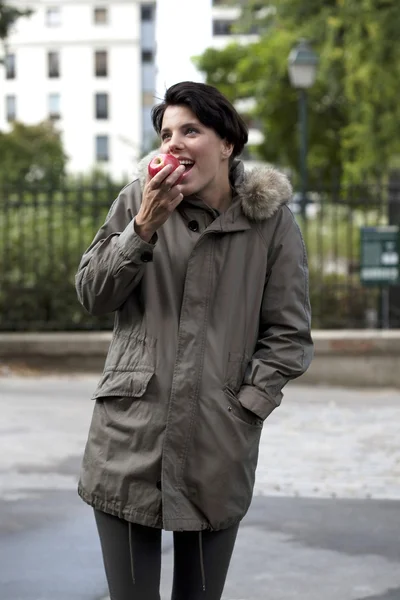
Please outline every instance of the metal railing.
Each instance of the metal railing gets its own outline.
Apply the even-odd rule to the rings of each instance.
[[[6,331],[29,330],[69,330],[100,329],[112,327],[113,315],[102,318],[92,318],[78,303],[74,285],[74,278],[81,257],[105,218],[112,202],[119,190],[110,183],[103,182],[99,185],[73,185],[63,186],[58,189],[45,189],[35,186],[17,188],[9,185],[0,186],[0,330]]]
[[[103,222],[119,188],[109,182],[103,182],[98,185],[71,184],[52,189],[29,186],[20,187],[0,185],[0,331],[28,331],[109,329],[112,325],[113,315],[100,318],[91,317],[78,303],[74,285],[74,277],[82,254]],[[305,212],[300,213],[300,204],[296,195],[291,205],[304,236],[308,253],[310,273],[310,292],[312,304],[314,328],[359,328],[380,326],[380,292],[378,288],[364,287],[360,284],[359,269],[359,245],[360,227],[381,225],[400,220],[400,190],[386,185],[346,188],[334,187],[315,190],[309,193]],[[400,326],[400,314],[393,299],[400,296],[398,287],[391,290],[391,327]]]

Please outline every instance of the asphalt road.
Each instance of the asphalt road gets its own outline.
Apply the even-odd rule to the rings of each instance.
[[[231,600],[400,600],[400,513],[399,486],[400,442],[398,431],[400,412],[400,395],[394,391],[368,392],[296,387],[289,388],[282,406],[266,425],[255,498],[240,530],[223,599]],[[75,490],[81,455],[92,407],[88,398],[94,382],[92,378],[0,378],[0,408],[2,415],[0,430],[0,600],[99,600],[108,596],[97,536],[91,510],[77,496]],[[172,567],[171,535],[164,534],[162,600],[169,599]]]

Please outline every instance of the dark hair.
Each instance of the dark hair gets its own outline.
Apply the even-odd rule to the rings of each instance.
[[[201,83],[188,81],[176,84],[167,89],[163,101],[152,108],[152,120],[155,131],[160,135],[165,110],[169,106],[183,105],[189,107],[203,125],[212,129],[223,139],[234,145],[232,159],[240,154],[248,140],[248,129],[245,123],[229,100],[215,87]]]

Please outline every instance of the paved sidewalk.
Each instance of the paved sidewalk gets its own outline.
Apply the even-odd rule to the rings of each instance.
[[[389,390],[362,391],[289,385],[281,406],[273,412],[265,424],[262,437],[255,490],[255,495],[272,495],[336,498],[400,498],[400,392]],[[93,404],[90,397],[98,378],[92,376],[25,378],[10,377],[0,378],[0,407],[2,418],[0,429],[0,498],[11,499],[39,489],[76,489],[76,473],[60,468],[60,463],[69,457],[82,455],[90,420]]]
[[[362,391],[290,385],[281,406],[271,415],[264,426],[253,504],[241,527],[224,594],[223,600],[400,600],[400,392],[390,390]],[[0,377],[0,600],[101,600],[106,589],[98,539],[91,510],[76,497],[76,482],[93,406],[90,397],[98,378],[81,375],[66,377]],[[170,598],[172,566],[172,543],[170,534],[164,534],[162,600]]]
[[[400,498],[400,391],[384,390],[361,391],[320,387],[294,387],[289,387],[280,407],[275,410],[264,426],[255,491],[256,495],[274,495],[337,498]]]

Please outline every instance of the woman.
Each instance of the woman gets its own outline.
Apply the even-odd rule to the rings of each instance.
[[[161,140],[160,152],[175,155],[182,165],[174,171],[167,165],[151,180],[147,174],[148,157],[141,165],[141,176],[122,190],[80,264],[76,283],[80,302],[93,315],[115,312],[115,327],[104,370],[94,396],[96,401],[79,484],[79,495],[94,508],[112,600],[159,600],[161,529],[174,531],[174,565],[173,600],[217,600],[221,597],[238,527],[251,502],[262,423],[280,402],[284,385],[307,369],[312,357],[306,254],[301,234],[286,203],[292,195],[287,176],[267,167],[245,174],[242,162],[237,159],[247,141],[247,128],[231,104],[214,87],[186,81],[169,88],[162,103],[153,109],[153,125]]]

